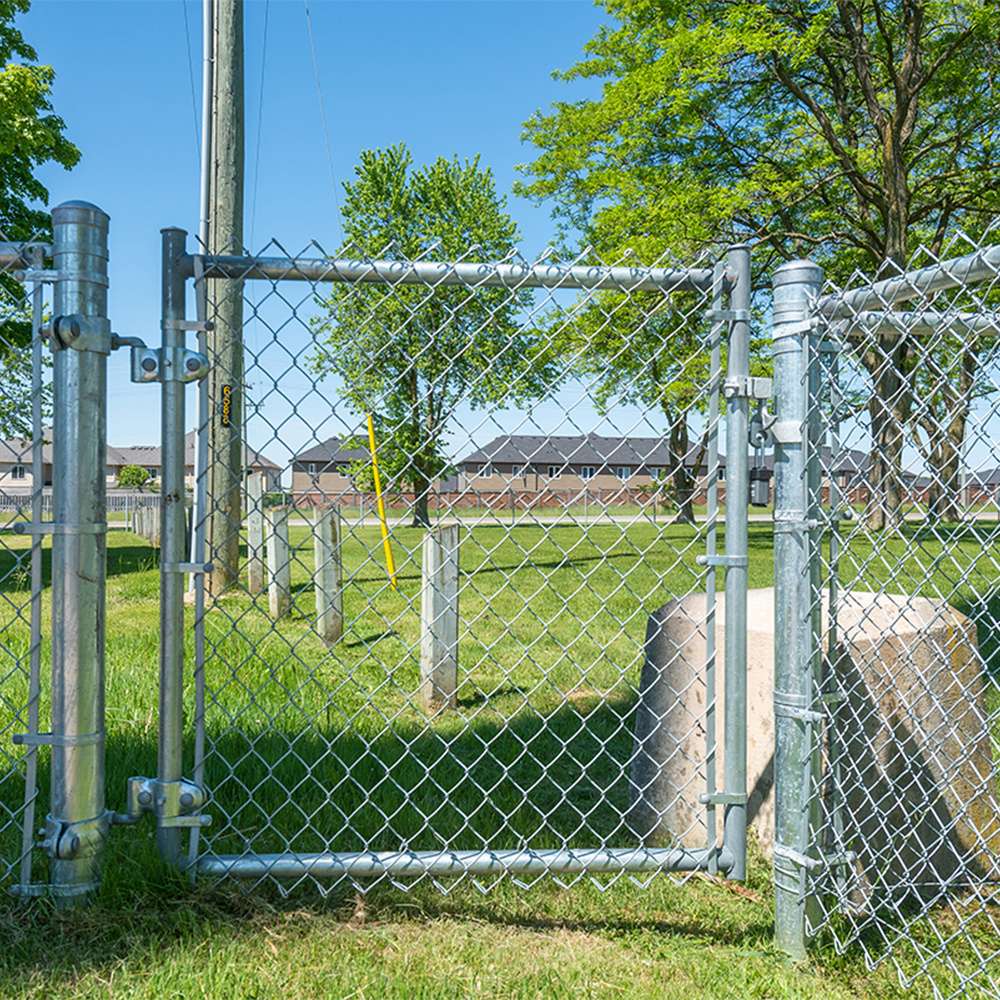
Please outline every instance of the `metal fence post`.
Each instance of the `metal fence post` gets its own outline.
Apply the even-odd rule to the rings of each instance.
[[[162,279],[162,391],[161,428],[162,462],[160,541],[161,597],[158,780],[169,796],[182,778],[183,748],[184,578],[181,569],[186,557],[184,454],[185,391],[183,358],[185,335],[182,325],[185,315],[185,278],[178,264],[185,251],[186,231],[174,228],[162,229],[163,274]],[[178,803],[165,803],[157,811],[157,847],[163,859],[177,866],[182,865],[181,828],[169,825]]]
[[[822,286],[822,270],[810,261],[790,261],[773,274],[773,340],[775,420],[771,428],[775,444],[774,565],[775,586],[775,812],[774,871],[776,898],[776,944],[795,961],[805,958],[810,832],[818,799],[811,788],[817,745],[814,705],[816,675],[819,667],[820,601],[817,552],[819,531],[815,452],[818,410],[811,339],[811,306]]]
[[[51,859],[50,882],[57,905],[69,906],[82,901],[100,885],[100,867],[109,821],[105,808],[105,705],[106,451],[106,360],[112,338],[106,327],[108,215],[92,204],[73,200],[52,211],[54,268],[65,275],[54,284],[54,328],[63,316],[77,341],[54,352],[53,474],[54,517],[52,553],[52,734],[51,799],[43,846]],[[105,321],[90,324],[89,336],[80,336],[82,317]]]
[[[746,246],[733,246],[728,252],[727,269],[733,282],[729,301],[733,317],[729,333],[725,394],[727,398],[726,417],[727,475],[725,526],[725,651],[724,787],[727,798],[724,806],[723,843],[735,859],[729,878],[739,880],[746,878],[747,803],[746,771],[747,767],[746,735],[747,723],[747,642],[749,394],[736,387],[749,382],[749,359],[751,286],[750,249]]]

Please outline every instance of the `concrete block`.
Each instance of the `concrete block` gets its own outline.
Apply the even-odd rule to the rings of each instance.
[[[897,595],[850,592],[843,595],[838,611],[838,652],[825,658],[825,670],[846,697],[837,710],[839,787],[846,793],[844,843],[859,855],[854,878],[862,893],[876,885],[894,891],[917,884],[937,885],[964,870],[994,871],[1000,840],[1000,828],[989,722],[984,704],[983,670],[974,623],[941,601]],[[629,827],[646,842],[704,848],[708,837],[705,807],[696,800],[704,790],[707,761],[705,680],[706,652],[705,594],[672,601],[650,617],[636,722],[635,750],[630,777]],[[770,856],[774,834],[773,758],[774,594],[770,587],[748,592],[748,758],[749,822],[765,852]],[[716,608],[716,784],[721,789],[724,760],[724,595],[718,594]],[[825,787],[826,806],[832,802],[831,781]],[[721,809],[717,809],[717,836],[721,839]],[[823,747],[828,774],[830,744]],[[824,636],[830,625],[824,614]]]

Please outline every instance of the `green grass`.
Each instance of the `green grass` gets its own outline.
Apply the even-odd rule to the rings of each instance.
[[[427,721],[413,702],[419,671],[419,531],[403,527],[394,533],[399,592],[387,584],[378,529],[350,526],[344,548],[346,638],[332,650],[315,634],[309,528],[292,527],[294,609],[275,623],[265,601],[238,594],[221,600],[206,618],[209,752],[205,780],[213,795],[208,843],[214,851],[335,850],[495,846],[630,845],[619,818],[628,796],[621,764],[632,754],[632,714],[648,613],[674,596],[704,587],[704,571],[694,561],[703,548],[694,529],[672,524],[475,526],[463,533],[459,711]],[[524,891],[504,880],[485,896],[467,881],[442,896],[426,881],[406,893],[383,883],[358,902],[347,886],[334,886],[326,899],[306,885],[284,898],[266,884],[245,895],[234,886],[189,885],[162,871],[154,857],[151,823],[112,832],[105,888],[92,909],[80,914],[55,913],[45,901],[0,904],[0,997],[168,996],[467,997],[930,997],[925,979],[903,992],[889,964],[869,976],[857,949],[841,959],[818,947],[810,974],[787,968],[771,946],[773,906],[767,867],[757,859],[746,896],[698,877],[682,887],[658,877],[644,890],[622,878],[604,893],[586,879],[565,890],[549,878]],[[109,807],[122,811],[128,776],[156,772],[157,551],[124,531],[108,538],[107,757]],[[978,621],[982,650],[992,664],[997,648],[993,622],[1000,620],[993,524],[927,527],[906,523],[897,536],[870,536],[854,525],[849,557],[842,559],[842,584],[953,597],[953,603]],[[4,533],[0,545],[0,750],[11,754],[12,708],[25,702],[27,539]],[[750,523],[751,587],[770,586],[772,539],[770,524]],[[0,775],[0,827],[18,805],[21,781]],[[19,845],[14,823],[0,833],[0,857],[16,857]],[[46,813],[47,751],[40,753],[38,817]],[[991,905],[970,926],[970,937],[989,938]],[[50,656],[46,591],[43,662]],[[193,684],[187,683],[185,712],[193,716]],[[944,907],[932,916],[944,928],[952,916]],[[899,951],[905,967],[916,969],[916,958]]]

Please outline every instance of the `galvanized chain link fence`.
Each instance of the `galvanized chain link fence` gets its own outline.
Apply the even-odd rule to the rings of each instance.
[[[51,388],[39,333],[43,308],[42,283],[20,283],[21,271],[42,269],[47,245],[37,240],[13,245],[0,238],[0,887],[25,886],[31,882],[36,817],[44,814],[48,788],[39,775],[38,747],[22,742],[23,734],[37,734],[45,706],[41,683],[43,594],[43,549],[41,537],[15,535],[15,525],[44,519],[45,507],[43,493],[51,447],[44,442],[43,425],[50,414]]]
[[[595,260],[481,263],[474,255],[447,264],[399,259],[388,246],[383,260],[332,258],[316,245],[293,257],[274,244],[256,257],[191,258],[211,375],[203,384],[193,561],[213,567],[194,589],[196,676],[188,701],[196,724],[185,752],[195,783],[207,789],[212,826],[194,832],[190,855],[204,873],[321,884],[349,877],[360,890],[383,878],[474,876],[485,886],[507,873],[528,883],[550,872],[570,882],[587,872],[646,879],[658,868],[742,871],[721,842],[721,718],[716,724],[714,598],[723,531],[717,503],[729,484],[745,508],[746,469],[719,449],[719,402],[727,332],[750,317],[726,308],[734,273],[723,265],[691,268]],[[682,670],[656,665],[642,697],[657,700],[638,743],[635,720],[650,614],[672,600],[702,641],[702,653]],[[745,377],[726,404],[743,419],[736,436],[746,442]],[[674,759],[669,778],[653,766],[636,762]],[[728,544],[739,545],[738,516]],[[733,774],[741,760],[733,738]]]
[[[959,235],[940,251],[919,251],[906,274],[856,275],[842,288],[827,286],[814,311],[823,321],[813,339],[813,363],[821,371],[810,417],[821,430],[812,450],[814,506],[827,526],[814,570],[819,640],[812,695],[818,721],[811,729],[816,756],[805,814],[810,821],[810,863],[802,884],[807,934],[830,938],[838,951],[860,947],[870,965],[894,961],[902,984],[929,983],[935,996],[1000,995],[995,959],[998,954],[1000,817],[997,798],[997,757],[1000,699],[996,681],[1000,580],[1000,313],[1000,256],[994,230],[975,240]]]

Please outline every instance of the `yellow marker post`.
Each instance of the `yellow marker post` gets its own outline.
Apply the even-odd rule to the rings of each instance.
[[[381,488],[379,469],[377,459],[376,443],[372,415],[367,414],[367,423],[377,502],[378,512],[381,524],[383,543],[391,585],[397,590],[395,569],[385,512],[384,500]]]

